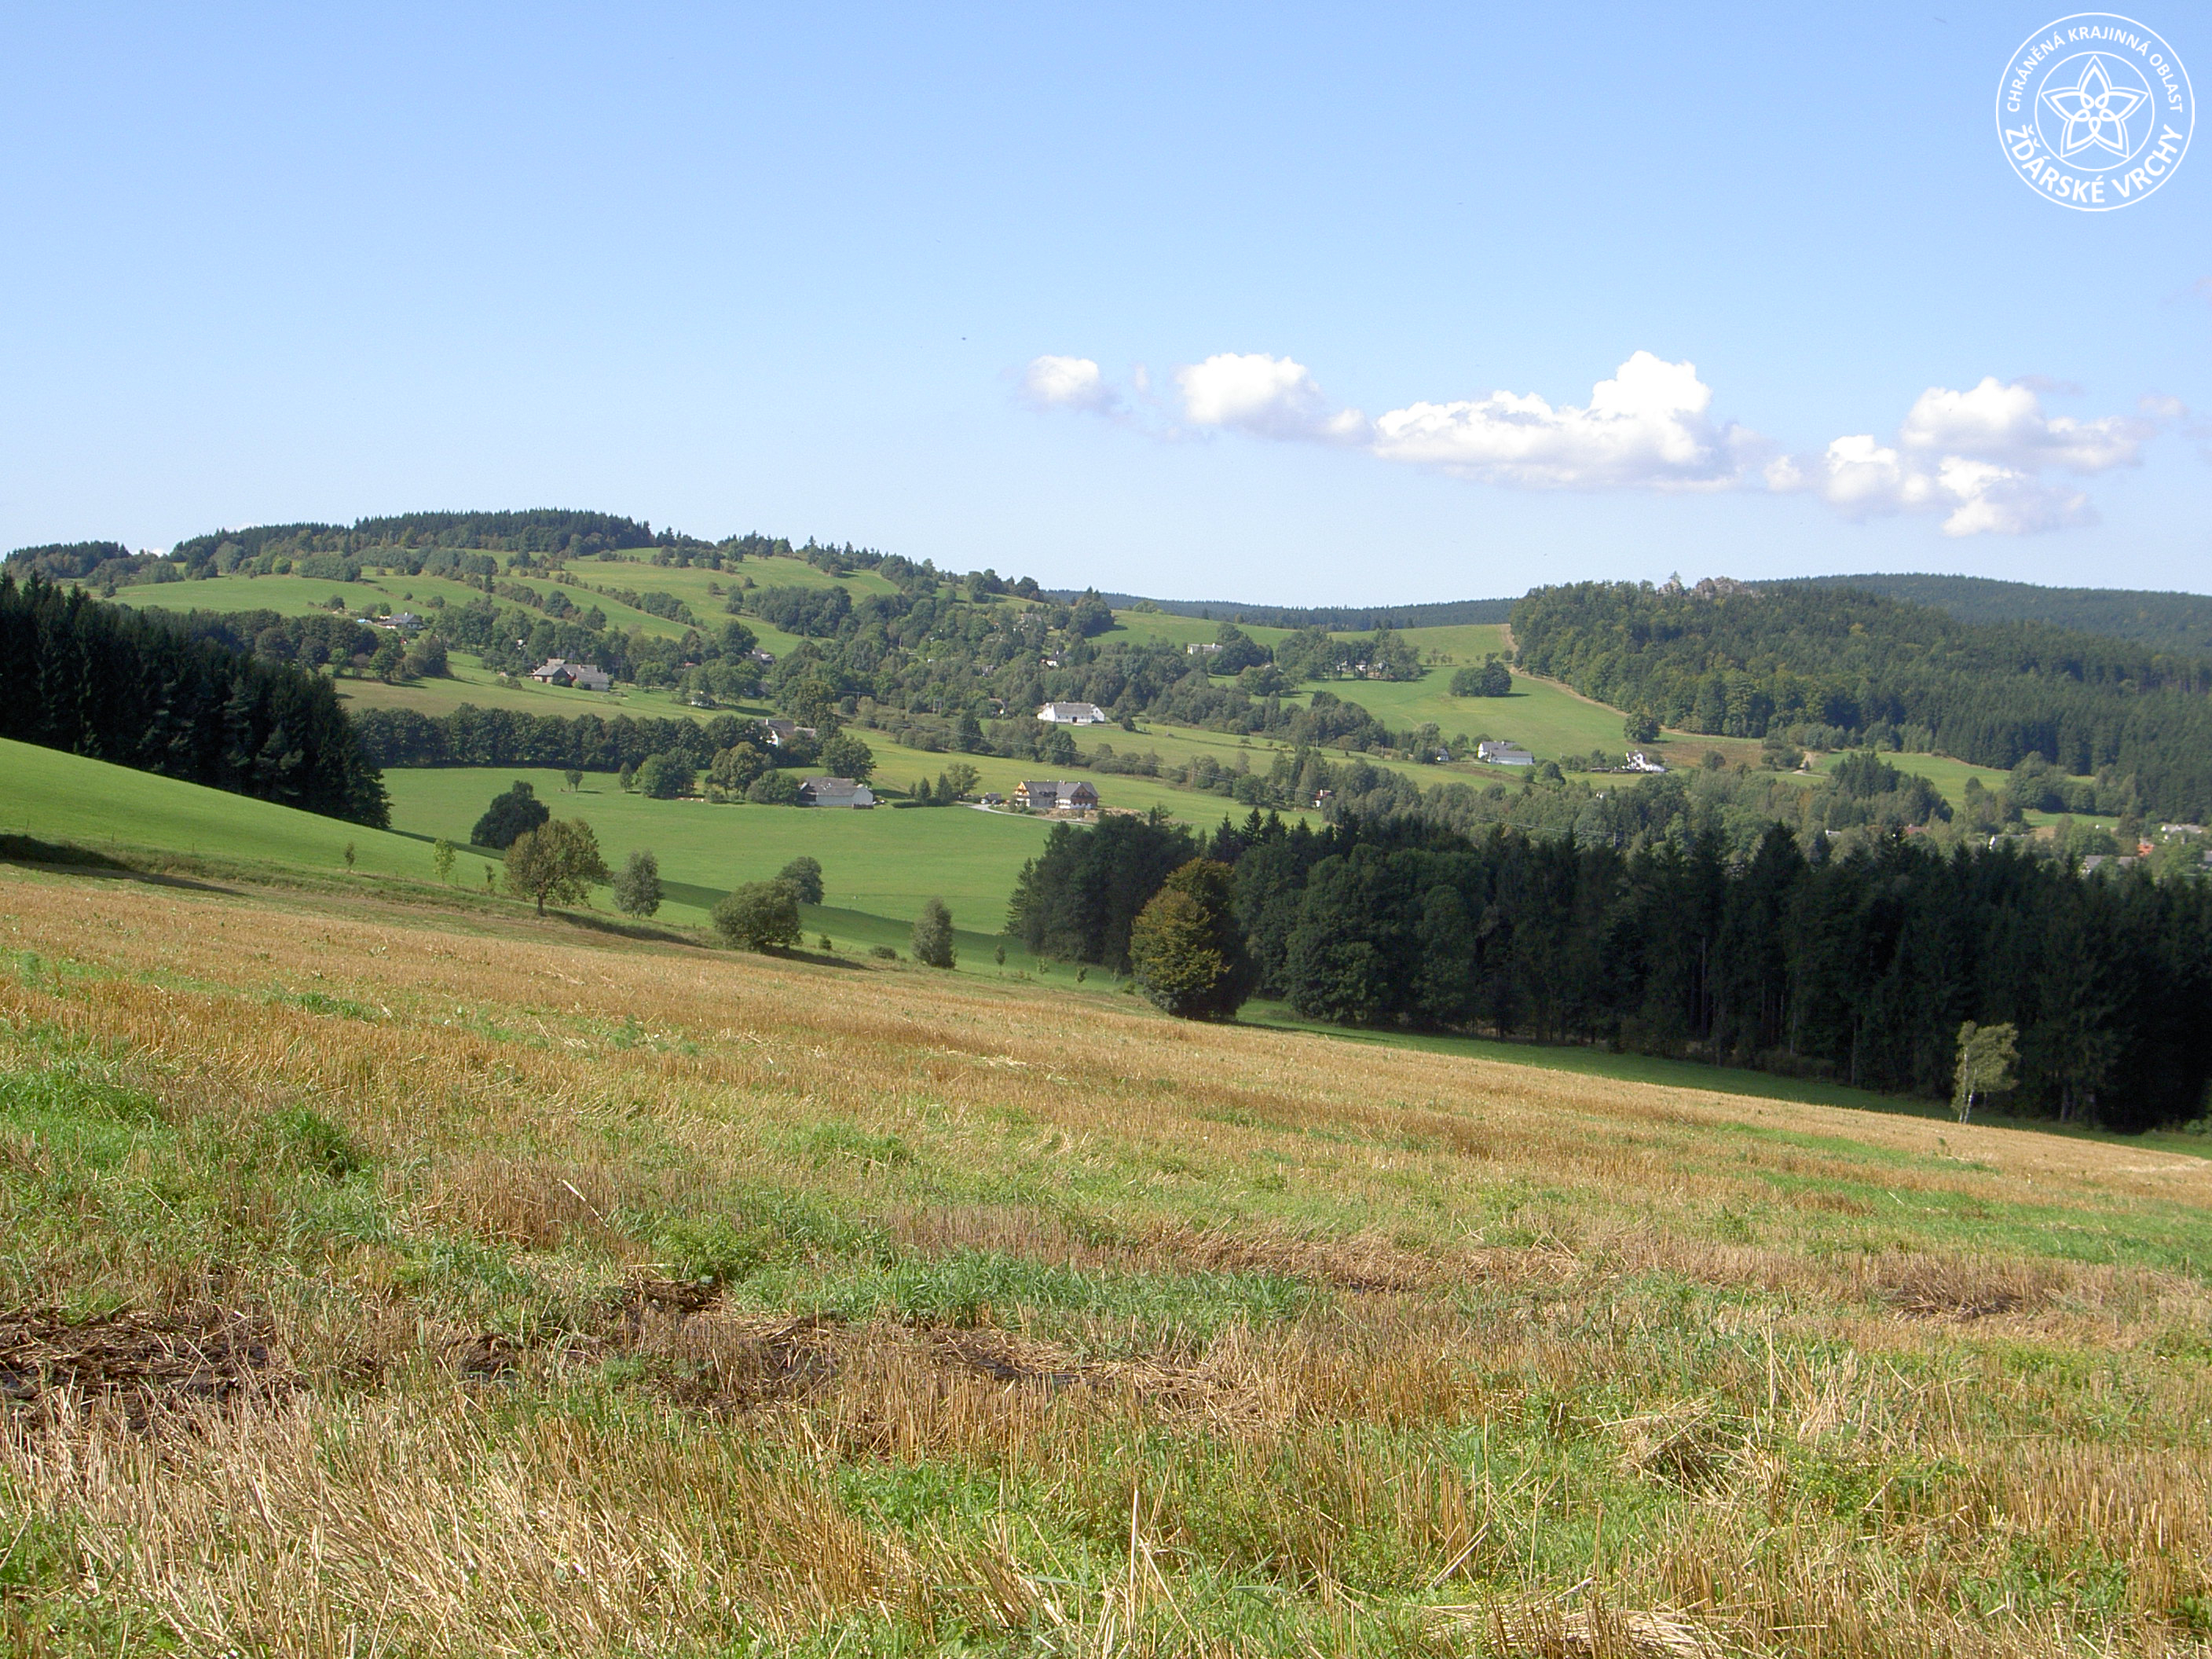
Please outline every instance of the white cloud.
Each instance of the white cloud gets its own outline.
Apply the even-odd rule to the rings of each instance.
[[[1096,413],[1109,412],[1119,402],[1118,395],[1105,383],[1098,363],[1087,358],[1047,355],[1033,359],[1022,375],[1021,390],[1024,400],[1038,409],[1066,408]]]
[[[2021,469],[2054,466],[2081,472],[2094,472],[2137,462],[2141,447],[2157,430],[2152,423],[2115,415],[2090,422],[2044,415],[2039,393],[2026,382],[2002,385],[1991,376],[1965,392],[1931,386],[1915,402],[1899,431],[1900,443],[1924,453],[1973,457]]]
[[[1817,459],[1778,460],[1765,470],[1769,487],[1779,491],[1813,489],[1844,516],[1856,521],[1903,512],[1943,511],[1942,532],[1954,538],[1984,533],[2023,534],[2094,521],[2084,494],[2043,483],[2032,473],[1983,459],[1951,454],[1932,461],[1879,444],[1870,434],[1837,438]]]
[[[1640,349],[1593,389],[1586,405],[1553,404],[1540,394],[1499,390],[1477,399],[1413,403],[1370,421],[1356,408],[1334,408],[1310,369],[1291,357],[1221,352],[1175,371],[1172,398],[1157,398],[1143,369],[1136,370],[1134,413],[1089,358],[1039,356],[1024,374],[1023,395],[1038,408],[1076,408],[1141,422],[1163,437],[1225,429],[1274,441],[1329,443],[1499,486],[1549,489],[1728,490],[1747,488],[1815,494],[1850,520],[1905,513],[1941,513],[1945,535],[2027,534],[2094,521],[2087,494],[2046,474],[2092,474],[2140,464],[2143,447],[2163,428],[2188,419],[2187,408],[2170,396],[2145,394],[2136,415],[2081,419],[2045,412],[2042,394],[2075,395],[2077,387],[2033,376],[2007,384],[1990,377],[1964,391],[1931,386],[1914,402],[1889,443],[1866,433],[1838,437],[1819,453],[1761,459],[1771,447],[1751,429],[1713,417],[1714,394],[1689,361],[1672,362]]]
[[[1928,387],[1909,409],[1893,447],[1881,446],[1870,434],[1838,437],[1819,457],[1786,459],[1766,469],[1767,484],[1777,490],[1811,489],[1853,520],[1904,512],[1942,512],[1942,533],[1957,538],[1985,533],[2026,534],[2094,522],[2094,512],[2083,491],[2045,479],[2047,470],[2089,474],[2139,463],[2142,448],[2179,406],[2170,399],[2143,399],[2144,419],[2112,416],[2087,421],[2045,414],[2037,387],[2052,383],[2022,380],[2003,385],[1991,376],[1966,391]]]
[[[1747,459],[1759,440],[1734,424],[1717,425],[1708,415],[1712,394],[1690,362],[1670,363],[1639,349],[1611,378],[1595,386],[1588,407],[1553,406],[1540,395],[1498,391],[1481,399],[1443,404],[1419,403],[1384,414],[1375,422],[1374,453],[1386,459],[1434,465],[1457,475],[1533,489],[1727,489],[1741,482]]]
[[[1331,411],[1319,386],[1304,367],[1287,357],[1279,358],[1265,354],[1223,354],[1176,370],[1175,378],[1182,396],[1184,417],[1195,426],[1237,429],[1261,437],[1355,441],[1364,435],[1367,423],[1357,410]]]

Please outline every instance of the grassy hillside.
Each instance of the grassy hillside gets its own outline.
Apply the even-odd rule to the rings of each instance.
[[[0,1299],[13,1431],[0,1440],[11,1639],[22,1652],[830,1654],[2022,1655],[2201,1653],[2212,1491],[2212,1166],[2177,1152],[1767,1101],[1265,1030],[1182,1026],[1133,1005],[903,969],[806,965],[581,935],[562,924],[151,888],[0,868]]]
[[[227,861],[258,861],[324,873],[345,870],[344,848],[352,844],[359,873],[432,879],[431,847],[403,834],[372,830],[257,799],[51,750],[0,739],[0,834],[22,835],[46,842],[76,844],[91,851],[148,849]]]

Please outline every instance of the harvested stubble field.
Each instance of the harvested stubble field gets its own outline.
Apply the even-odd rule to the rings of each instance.
[[[2212,1626],[2208,1165],[2168,1151],[1705,1093],[1287,1034],[1182,1026],[1137,1008],[899,969],[836,969],[580,934],[562,924],[0,867],[0,1579],[14,1651],[613,1655],[747,1653],[1858,1655],[2185,1652]]]

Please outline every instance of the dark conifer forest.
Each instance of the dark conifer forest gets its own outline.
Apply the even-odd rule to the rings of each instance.
[[[1960,1022],[2012,1022],[2020,1030],[2022,1111],[2131,1131],[2203,1113],[2212,1055],[2212,884],[2156,881],[2140,872],[2084,878],[2065,865],[2002,848],[1942,853],[1899,836],[1850,856],[1808,855],[1778,825],[1746,860],[1710,838],[1626,852],[1494,829],[1472,837],[1406,820],[1310,830],[1255,814],[1202,845],[1178,826],[1127,818],[1086,833],[1060,827],[1016,887],[1008,930],[1045,956],[1126,969],[1130,923],[1173,868],[1200,854],[1235,865],[1237,914],[1265,994],[1285,999],[1301,1014],[1335,1024],[1581,1043],[1829,1079],[1872,1091],[1940,1097],[1948,1092]]]
[[[246,653],[167,617],[97,603],[81,590],[68,592],[36,577],[22,584],[0,574],[0,735],[374,826],[389,822],[381,775],[363,756],[331,682],[296,665]]]

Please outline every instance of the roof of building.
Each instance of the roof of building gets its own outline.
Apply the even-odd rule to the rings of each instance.
[[[805,780],[800,786],[801,799],[815,805],[872,806],[876,803],[872,791],[865,784],[848,778],[826,776]]]
[[[606,690],[611,686],[611,677],[606,671],[593,665],[572,662],[555,657],[549,659],[538,669],[532,671],[531,678],[550,680],[558,678],[566,678],[572,683],[594,690]]]
[[[1095,799],[1096,787],[1085,780],[1048,780],[1044,781],[1025,781],[1018,787],[1024,795],[1046,795],[1060,799],[1067,799],[1083,792],[1088,792]]]

